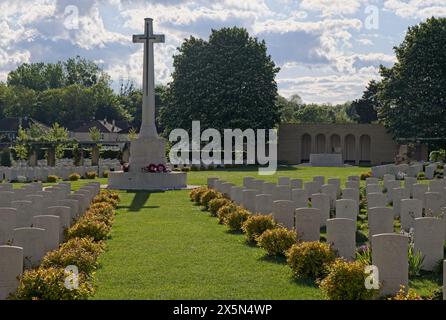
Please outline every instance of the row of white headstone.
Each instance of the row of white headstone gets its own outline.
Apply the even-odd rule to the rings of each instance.
[[[371,168],[372,175],[373,177],[382,179],[386,175],[392,175],[398,178],[402,173],[405,176],[412,177],[416,178],[420,172],[424,172],[427,179],[433,179],[436,170],[441,163],[432,163],[425,165],[422,163],[415,163],[411,164],[399,164],[401,165],[389,164],[385,165],[375,166]],[[443,169],[443,175],[446,171],[446,168]]]
[[[101,178],[104,172],[112,170],[117,171],[121,170],[121,165],[116,165],[114,166],[77,166],[49,167],[0,167],[0,181],[4,180],[8,182],[19,181],[19,182],[36,181],[46,181],[49,175],[54,175],[64,180],[67,180],[71,174],[76,173],[83,176],[88,172],[96,172]]]
[[[320,228],[326,225],[327,240],[338,253],[340,257],[350,260],[355,259],[356,245],[357,217],[359,213],[360,187],[359,176],[349,176],[345,184],[346,188],[342,189],[340,179],[328,179],[326,184],[323,176],[316,176],[309,182],[305,182],[301,179],[292,179],[285,177],[280,177],[277,184],[248,177],[244,178],[242,187],[214,178],[208,178],[208,187],[213,188],[226,195],[237,204],[254,213],[263,214],[272,214],[273,218],[282,226],[296,231],[300,241],[320,241]],[[366,181],[367,188],[378,192],[370,193],[366,196],[373,198],[380,194],[381,202],[377,201],[369,210],[369,240],[373,243],[372,258],[373,264],[378,267],[381,284],[380,291],[382,295],[395,294],[400,289],[400,285],[408,286],[408,256],[409,236],[395,233],[394,226],[394,208],[388,207],[389,201],[383,191],[370,187],[378,185],[382,189],[377,178],[371,178]],[[414,219],[413,227],[415,236],[414,241],[415,249],[420,251],[425,257],[425,270],[431,270],[443,258],[444,228],[444,223],[442,219],[431,217],[420,217]],[[397,201],[398,191],[394,191],[392,200]],[[411,205],[406,205],[403,209],[410,213]],[[330,218],[330,209],[334,210],[335,218]],[[406,183],[410,184],[411,179],[407,179]],[[391,179],[387,177],[386,183]]]
[[[120,164],[120,160],[118,159],[114,159],[106,158],[104,159],[100,158],[99,161],[99,165],[112,167]],[[74,160],[71,158],[63,158],[61,159],[56,159],[56,167],[65,166],[74,166]],[[18,167],[28,167],[29,165],[29,161],[27,160],[16,160],[15,162],[15,166]],[[38,160],[37,162],[37,166],[44,167],[48,166],[47,165],[47,160]],[[83,166],[91,166],[92,161],[90,160],[92,159],[84,159],[83,164]]]
[[[27,184],[18,189],[14,189],[11,183],[0,183],[0,301],[16,290],[19,283],[19,278],[24,270],[38,266],[47,252],[57,249],[64,240],[64,230],[70,227],[88,208],[92,200],[100,192],[100,184],[95,182],[87,184],[76,191],[71,193],[71,184],[63,182],[50,187],[43,188],[41,183],[33,183]]]

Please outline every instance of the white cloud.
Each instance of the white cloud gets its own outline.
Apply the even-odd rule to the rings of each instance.
[[[446,16],[446,2],[443,0],[411,0],[407,1],[395,0],[385,0],[384,4],[384,8],[388,10],[392,11],[397,15],[404,18],[425,19],[434,16],[440,17],[441,16]]]
[[[340,1],[326,0],[302,0],[300,7],[305,10],[314,11],[320,12],[322,17],[340,16],[347,15],[352,15],[358,12],[361,6],[361,4],[367,2],[364,0],[344,0]]]

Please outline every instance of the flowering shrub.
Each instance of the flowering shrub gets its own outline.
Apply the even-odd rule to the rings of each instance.
[[[417,292],[412,289],[409,289],[406,293],[406,290],[404,286],[400,286],[400,290],[398,292],[394,297],[388,298],[388,300],[423,300],[421,296],[416,293]]]
[[[81,177],[80,175],[76,173],[73,173],[69,175],[68,179],[71,181],[76,181],[80,179]]]
[[[226,224],[226,220],[229,215],[239,209],[239,207],[233,203],[232,203],[228,201],[226,204],[219,208],[217,212],[217,216],[219,224]]]
[[[227,214],[224,220],[224,222],[228,227],[231,231],[237,231],[241,230],[243,223],[249,218],[250,214],[248,211],[238,206],[235,210]]]
[[[61,268],[39,268],[37,269],[25,271],[20,280],[19,286],[15,294],[11,295],[10,299],[19,300],[84,300],[93,295],[95,288],[90,279],[84,273],[79,273],[79,285],[77,289],[68,289],[65,285],[65,279],[70,275]]]
[[[95,179],[97,177],[97,173],[93,171],[89,171],[91,172],[86,172],[85,175],[86,179]]]
[[[107,203],[111,205],[115,208],[116,208],[120,200],[119,194],[116,192],[108,190],[101,190],[99,194],[94,198],[92,202],[93,204],[100,203]]]
[[[104,222],[99,219],[95,219],[90,216],[84,216],[75,224],[67,230],[67,239],[79,238],[86,237],[92,237],[96,241],[101,241],[107,239],[109,235],[111,227]]]
[[[360,178],[360,180],[364,180],[364,181],[368,178],[372,177],[372,172],[370,171],[368,172],[361,173]]]
[[[60,246],[60,248],[47,254],[42,261],[41,268],[48,268],[52,267],[57,268],[64,268],[70,265],[74,265],[78,267],[80,272],[88,274],[94,271],[98,267],[97,260],[99,255],[103,252],[104,248],[103,243],[94,242],[92,238],[73,238]]]
[[[210,201],[216,198],[221,198],[222,196],[220,193],[212,189],[209,189],[203,193],[202,194],[200,198],[200,204],[207,210],[208,210]]]
[[[268,255],[284,255],[287,250],[294,244],[296,243],[297,235],[295,231],[289,230],[285,228],[276,228],[267,230],[260,235],[257,239],[257,245],[267,251]]]
[[[316,242],[302,242],[294,245],[286,252],[287,262],[296,278],[309,278],[316,279],[327,275],[328,267],[336,258],[334,250],[328,244],[315,241]]]
[[[226,216],[237,209],[237,206],[234,204],[229,200],[225,198],[218,198],[210,201],[209,205],[209,209],[211,214],[211,216],[217,216],[220,224],[224,224],[225,222]]]
[[[196,204],[200,204],[201,199],[201,195],[207,191],[209,189],[206,187],[198,187],[200,188],[193,189],[190,194],[191,200],[195,202]]]
[[[53,183],[57,182],[58,178],[56,175],[49,175],[47,178],[47,182],[49,183]]]
[[[365,300],[370,299],[375,295],[376,291],[374,290],[368,290],[364,285],[367,275],[364,271],[365,265],[359,261],[349,262],[342,259],[336,259],[334,263],[328,266],[328,275],[318,284],[327,299],[332,300]]]
[[[242,229],[246,236],[248,242],[255,242],[257,237],[267,230],[274,229],[276,226],[276,222],[273,220],[272,215],[251,215],[243,224]]]

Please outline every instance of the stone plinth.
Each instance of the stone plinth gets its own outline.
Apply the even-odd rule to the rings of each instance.
[[[166,163],[165,150],[165,139],[158,137],[141,137],[136,140],[131,142],[130,147],[130,172],[141,173],[141,169],[151,164],[157,165]]]
[[[117,172],[109,172],[108,189],[125,190],[160,190],[181,189],[187,187],[187,174],[183,172],[156,173],[134,172],[126,172],[119,171]]]
[[[310,154],[310,162],[311,166],[326,166],[343,167],[344,165],[342,158],[342,154],[332,153],[334,154]]]

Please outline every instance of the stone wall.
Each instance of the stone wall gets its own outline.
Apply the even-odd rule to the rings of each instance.
[[[290,164],[297,164],[308,161],[310,153],[330,153],[341,152],[344,162],[357,165],[361,164],[370,165],[378,165],[388,163],[393,163],[395,157],[398,152],[399,146],[383,126],[379,124],[283,124],[279,126],[278,139],[278,160]],[[416,154],[416,160],[426,160],[428,156],[426,146],[418,146]]]

